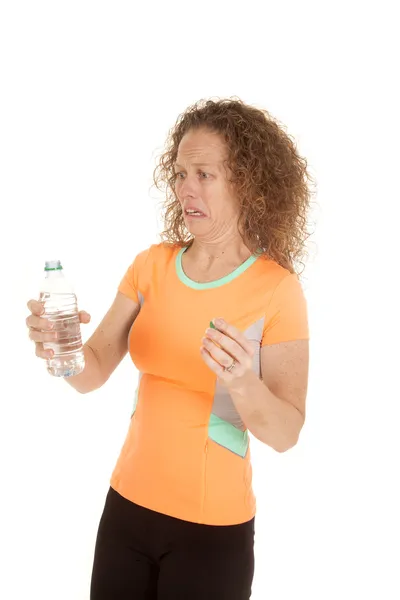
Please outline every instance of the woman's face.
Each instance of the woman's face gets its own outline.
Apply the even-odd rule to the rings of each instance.
[[[186,226],[190,233],[200,239],[211,242],[218,241],[228,236],[234,229],[237,234],[238,204],[232,185],[228,182],[228,171],[225,164],[228,155],[227,148],[223,140],[218,134],[202,129],[191,130],[183,137],[179,146],[175,168],[176,177],[175,190],[178,199],[181,205]]]

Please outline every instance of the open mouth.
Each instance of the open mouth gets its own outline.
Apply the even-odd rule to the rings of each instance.
[[[207,216],[206,215],[200,211],[193,209],[186,209],[185,211],[185,215],[189,217],[195,217],[199,218]]]

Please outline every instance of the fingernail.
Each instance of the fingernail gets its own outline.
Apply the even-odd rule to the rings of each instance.
[[[216,320],[215,318],[215,323],[217,327],[221,327],[225,325],[225,323],[223,319],[221,318],[217,318]]]

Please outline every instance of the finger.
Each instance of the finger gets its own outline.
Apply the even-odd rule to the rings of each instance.
[[[29,337],[32,341],[37,342],[43,343],[44,342],[53,342],[57,339],[57,335],[56,332],[45,332],[39,331],[35,329],[30,329],[29,333]]]
[[[221,378],[225,375],[225,372],[222,366],[216,361],[213,358],[210,354],[207,349],[202,346],[200,350],[201,355],[204,361],[217,376]]]
[[[224,350],[214,344],[211,340],[207,338],[203,338],[202,342],[204,347],[213,359],[217,362],[223,367],[229,367],[234,359],[239,363],[239,358],[233,355],[229,354]]]
[[[91,319],[91,315],[85,311],[80,311],[79,314],[79,318],[81,323],[85,324],[89,323]]]
[[[44,307],[43,302],[40,302],[32,299],[28,301],[27,306],[29,310],[30,310],[32,314],[39,316],[44,313]]]
[[[248,353],[236,341],[224,334],[217,330],[213,329],[206,329],[206,339],[210,339],[219,346],[226,352],[234,358],[238,360],[243,362],[244,359],[248,358]]]
[[[217,329],[216,330],[221,332],[227,336],[234,340],[251,356],[253,356],[255,351],[251,343],[241,331],[232,325],[227,323],[223,318],[217,318],[212,321]]]
[[[243,362],[250,357],[253,358],[253,348],[250,343],[245,343],[246,349],[235,340],[230,337],[224,333],[216,329],[206,329],[206,336],[212,340],[217,344],[224,350],[239,361]],[[251,351],[251,352],[246,351],[249,346]]]
[[[29,328],[33,328],[39,330],[45,330],[52,329],[53,325],[48,319],[39,317],[35,315],[29,315],[26,319],[26,324]]]
[[[48,359],[53,357],[54,353],[52,350],[43,348],[43,344],[39,343],[36,343],[36,347],[35,352],[37,357],[44,359]]]

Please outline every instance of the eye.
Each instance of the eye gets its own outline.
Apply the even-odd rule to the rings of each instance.
[[[184,177],[184,173],[180,172],[176,172],[178,173],[175,173],[175,179],[180,180],[178,179],[183,179]]]
[[[206,179],[210,178],[210,175],[209,174],[204,172],[200,172],[200,178],[202,179]]]

